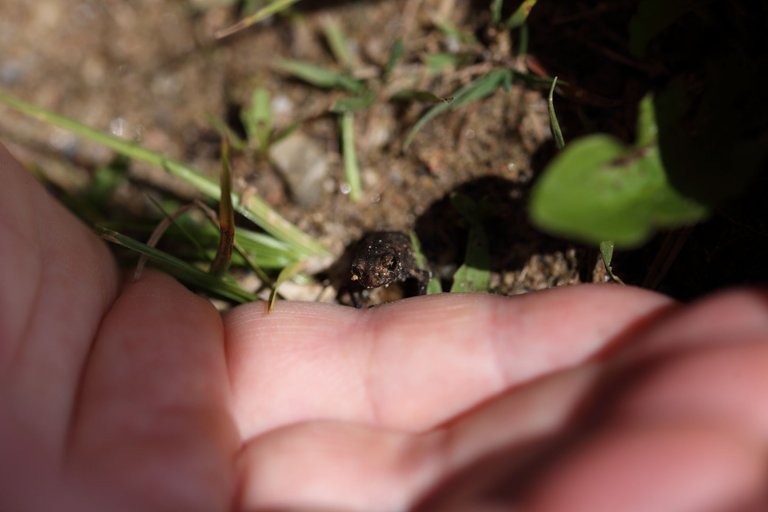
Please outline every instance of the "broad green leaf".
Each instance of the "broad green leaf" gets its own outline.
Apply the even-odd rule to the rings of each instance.
[[[596,244],[611,239],[619,248],[636,246],[645,241],[657,228],[669,228],[693,223],[702,219],[706,214],[705,208],[677,193],[667,181],[657,147],[633,148],[608,135],[593,135],[571,142],[545,170],[533,189],[529,209],[533,222],[545,231]]]
[[[712,0],[643,0],[638,3],[636,11],[629,23],[629,49],[635,57],[642,57],[650,41],[656,36],[672,25],[678,19],[689,12]]]
[[[671,81],[653,100],[658,129],[658,142],[662,159],[670,181],[681,192],[707,205],[721,205],[745,192],[768,165],[768,103],[764,98],[764,77],[768,75],[768,60],[753,58],[735,50],[708,61],[696,80],[680,77]]]
[[[361,94],[365,89],[364,83],[355,79],[347,74],[314,64],[301,61],[286,59],[276,62],[277,69],[283,72],[321,88],[330,88],[342,89],[352,93]]]

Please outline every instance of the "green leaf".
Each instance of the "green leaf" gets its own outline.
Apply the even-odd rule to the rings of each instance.
[[[648,94],[642,98],[638,107],[638,112],[636,132],[636,138],[635,147],[639,148],[651,145],[657,143],[658,132],[658,128],[655,115],[653,99],[652,95]]]
[[[445,53],[439,52],[440,53],[428,54],[423,57],[423,62],[432,73],[439,74],[455,68],[459,65],[461,58],[457,55],[449,53]]]
[[[347,38],[340,26],[333,18],[325,18],[326,21],[323,24],[323,30],[325,38],[332,53],[337,62],[346,69],[352,69],[354,60],[348,42]]]
[[[621,247],[637,246],[644,241],[658,228],[669,228],[693,223],[702,219],[706,214],[705,208],[677,193],[667,181],[657,147],[633,148],[608,135],[593,135],[571,142],[545,170],[533,189],[529,209],[533,222],[545,231],[596,244],[609,239]]]
[[[719,205],[736,198],[747,190],[758,176],[768,167],[768,102],[764,100],[764,77],[768,75],[768,59],[755,59],[737,49],[708,61],[695,80],[679,77],[668,84],[654,99],[654,108],[658,125],[658,142],[662,158],[671,183],[684,194],[710,206]]]
[[[390,100],[399,101],[415,101],[427,103],[437,103],[448,102],[451,100],[447,98],[442,98],[426,90],[412,89],[403,89],[394,93],[390,98]]]
[[[490,9],[491,11],[492,23],[497,26],[501,21],[502,8],[503,4],[503,0],[492,0]]]
[[[555,111],[553,101],[553,96],[557,81],[557,76],[552,81],[548,96],[548,107],[551,130],[555,139],[556,145],[559,150],[562,150],[565,146],[565,142]]]
[[[267,313],[271,312],[278,294],[278,291],[281,285],[295,276],[302,270],[303,265],[299,262],[298,262],[282,269],[277,278],[269,296],[268,302]]]
[[[411,231],[409,235],[414,253],[416,263],[419,269],[428,269],[428,262],[426,257],[421,250],[421,244],[415,232]],[[427,295],[437,294],[443,292],[440,280],[435,276],[431,274],[427,287]]]
[[[208,121],[222,138],[226,138],[229,140],[231,147],[237,151],[244,151],[247,146],[246,141],[241,138],[238,134],[229,127],[223,119],[212,115],[207,115]]]
[[[416,122],[409,132],[404,142],[404,149],[409,146],[419,131],[433,118],[449,110],[453,110],[467,104],[481,99],[491,94],[509,79],[510,71],[505,69],[495,69],[457,90],[453,96],[453,101],[449,103],[442,103],[435,106],[429,110]]]
[[[222,139],[221,150],[221,167],[220,184],[221,194],[219,203],[218,222],[220,234],[216,255],[211,263],[209,272],[216,276],[221,276],[228,270],[231,260],[235,237],[234,211],[232,202],[231,183],[231,173],[229,155],[229,150],[227,139]]]
[[[495,69],[485,75],[478,78],[466,86],[457,91],[454,95],[454,100],[450,107],[454,109],[467,104],[478,100],[490,95],[498,88],[510,79],[510,71],[505,69]]]
[[[452,194],[451,202],[455,209],[462,215],[469,225],[469,229],[464,261],[454,275],[450,292],[487,292],[490,284],[490,260],[487,234],[482,222],[484,213],[480,205],[464,194]]]
[[[360,198],[362,194],[362,190],[354,138],[354,114],[351,112],[344,112],[340,116],[342,147],[345,175],[346,180],[350,188],[350,198],[353,202],[357,202]]]
[[[602,241],[599,245],[601,257],[607,274],[611,280],[620,284],[625,284],[613,271],[612,266],[612,261],[615,244],[613,241]]]
[[[249,141],[255,141],[257,149],[261,152],[265,152],[269,143],[272,130],[272,116],[270,96],[269,91],[261,86],[253,90],[250,104],[248,108],[243,110],[241,114],[242,121]]]
[[[318,87],[332,89],[340,89],[357,94],[361,94],[365,90],[365,86],[363,82],[355,79],[347,74],[314,64],[296,60],[284,59],[276,62],[276,68],[281,71]]]
[[[531,11],[536,4],[538,0],[523,0],[523,1],[518,8],[507,20],[505,24],[508,29],[514,29],[522,26],[526,22]]]
[[[0,91],[0,101],[19,111],[43,121],[70,131],[82,137],[105,146],[126,157],[146,162],[164,169],[169,173],[183,180],[211,199],[218,200],[220,196],[220,189],[218,185],[206,177],[202,173],[180,161],[172,159],[134,143],[96,130],[73,119],[55,113],[32,104]],[[326,256],[330,254],[327,249],[285,219],[277,212],[268,206],[266,202],[254,195],[246,203],[241,203],[240,198],[232,197],[236,211],[261,227],[266,231],[287,244],[300,256]]]
[[[203,271],[175,257],[157,249],[153,248],[107,228],[96,228],[99,235],[107,241],[120,245],[145,256],[159,268],[180,280],[184,283],[195,288],[204,290],[209,294],[239,303],[252,302],[258,300],[256,296],[244,290],[234,283]]]
[[[453,277],[453,282],[450,293],[471,292],[488,292],[490,283],[490,272],[488,269],[488,245],[487,236],[481,226],[474,226],[470,228],[465,256],[465,261],[456,272]]]
[[[402,58],[404,53],[404,44],[402,38],[398,38],[391,48],[389,54],[387,62],[383,70],[382,77],[384,81],[388,80],[397,65]]]
[[[375,94],[369,90],[365,95],[353,97],[341,98],[335,101],[330,110],[335,113],[351,113],[367,109],[372,105],[375,99]]]
[[[300,0],[275,0],[270,3],[255,13],[241,20],[237,23],[224,29],[220,30],[215,33],[215,38],[222,38],[233,34],[286,9]]]
[[[647,47],[651,40],[670,26],[681,17],[710,0],[676,0],[672,1],[666,0],[643,0],[638,3],[636,11],[629,23],[629,49],[635,57],[642,57],[645,53]]]
[[[607,270],[610,271],[611,267],[614,250],[615,245],[613,241],[601,241],[599,245],[601,257]]]
[[[435,20],[435,26],[447,37],[455,40],[461,43],[472,45],[477,44],[477,40],[472,32],[462,30],[446,20]]]

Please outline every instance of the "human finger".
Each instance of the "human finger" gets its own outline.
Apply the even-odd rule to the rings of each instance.
[[[83,372],[77,406],[73,411],[65,471],[99,491],[113,506],[128,510],[223,510],[230,501],[235,483],[232,461],[240,443],[232,418],[220,316],[208,301],[191,293],[168,276],[148,270],[139,281],[127,284],[103,321]]]
[[[118,276],[116,267],[105,245],[40,186],[0,144],[0,301],[0,414],[5,432],[0,441],[0,451],[21,446],[41,465],[58,466],[62,461],[70,414],[75,402],[80,373],[101,319],[116,295]]]
[[[360,421],[385,427],[415,430],[427,429],[511,387],[553,371],[584,362],[620,338],[642,327],[643,323],[673,304],[668,298],[636,289],[607,286],[580,286],[508,298],[479,295],[443,295],[423,297],[362,311],[337,306],[280,302],[272,313],[266,314],[259,304],[236,309],[225,318],[228,363],[238,424],[245,438],[290,422],[320,419]]]
[[[532,413],[496,416],[495,428],[477,429],[478,417],[460,419],[452,439],[461,452],[480,454],[504,446],[504,456],[475,467],[462,485],[449,486],[426,503],[425,510],[463,510],[468,503],[504,506],[520,502],[521,478],[530,487],[524,509],[547,511],[572,510],[641,510],[737,510],[762,501],[765,475],[768,470],[768,413],[760,405],[768,391],[768,328],[744,329],[748,326],[759,327],[768,310],[751,290],[742,290],[707,299],[692,307],[678,309],[661,323],[666,326],[668,350],[664,350],[664,329],[652,329],[654,356],[638,357],[634,347],[644,347],[644,333],[626,343],[634,358],[615,358],[599,366],[601,377],[593,380],[581,406],[581,414],[560,426],[563,431],[570,430],[578,442],[562,444],[543,429],[523,437],[515,433],[530,420]],[[723,308],[736,304],[751,312],[751,318],[743,317],[733,334],[720,328],[720,317],[709,314],[721,301]],[[547,461],[521,470],[519,456],[533,446],[548,447]],[[719,333],[698,344],[688,338],[680,350],[680,333]],[[482,472],[493,475],[478,484]],[[503,417],[509,418],[510,426],[502,429]],[[518,490],[516,498],[508,492],[510,487]],[[686,329],[686,321],[697,322]],[[503,411],[503,400],[495,406]],[[548,400],[557,409],[557,400]]]

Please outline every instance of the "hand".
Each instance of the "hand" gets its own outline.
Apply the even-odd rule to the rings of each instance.
[[[0,147],[0,500],[0,510],[404,510],[509,510],[512,503],[527,511],[687,511],[764,509],[768,412],[768,295],[758,290],[734,291],[685,307],[654,293],[620,286],[579,286],[508,298],[479,295],[443,295],[417,298],[365,311],[323,304],[280,302],[269,316],[260,302],[241,307],[222,317],[207,302],[160,273],[146,272],[139,281],[122,284],[107,248],[58,204]]]

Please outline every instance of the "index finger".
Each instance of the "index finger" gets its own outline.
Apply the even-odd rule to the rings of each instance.
[[[614,286],[577,286],[513,297],[465,294],[449,294],[415,298],[367,310],[323,304],[279,302],[271,314],[266,314],[263,304],[254,304],[238,308],[225,317],[227,353],[236,419],[243,436],[249,437],[282,425],[308,420],[329,419],[363,422],[386,428],[424,430],[434,426],[517,384],[590,360],[607,345],[641,327],[644,322],[673,303],[668,298],[643,290]]]

